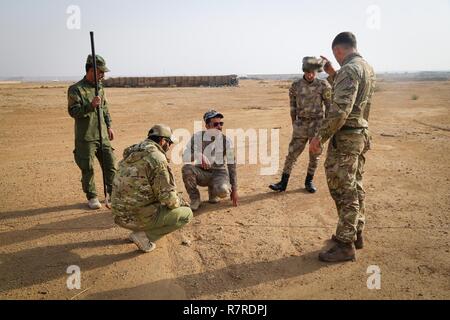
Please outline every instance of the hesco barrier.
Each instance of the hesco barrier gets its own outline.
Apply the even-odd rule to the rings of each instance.
[[[104,86],[109,87],[199,87],[203,86],[208,87],[231,86],[238,86],[239,83],[237,75],[225,75],[223,76],[183,76],[161,77],[122,77],[110,78],[103,80]]]

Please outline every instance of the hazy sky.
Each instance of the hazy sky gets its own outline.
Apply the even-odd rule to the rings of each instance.
[[[83,74],[85,59],[90,50],[89,30],[95,31],[97,52],[105,57],[111,71],[110,76],[127,75],[187,75],[212,74],[299,73],[301,58],[306,55],[326,55],[333,59],[330,44],[335,35],[342,31],[354,31],[359,42],[359,52],[379,71],[450,70],[450,0],[410,1],[403,0],[389,1],[376,0],[370,1],[343,0],[339,1],[265,0],[132,0],[128,1],[98,0],[85,1],[69,0],[1,0],[0,5],[0,34],[1,44],[0,77],[23,76],[75,76]],[[76,26],[75,15],[66,12],[71,4],[80,8],[80,29],[70,29],[67,25],[68,19],[72,27]]]

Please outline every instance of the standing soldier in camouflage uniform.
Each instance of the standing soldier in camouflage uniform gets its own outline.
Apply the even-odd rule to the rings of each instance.
[[[339,218],[336,235],[331,238],[337,243],[329,250],[319,254],[319,259],[328,262],[355,260],[355,249],[363,248],[363,238],[362,234],[365,222],[365,207],[364,202],[365,194],[362,182],[365,160],[365,154],[370,148],[370,136],[368,130],[368,120],[372,97],[375,86],[375,75],[373,69],[361,56],[357,51],[356,37],[351,32],[343,32],[336,36],[332,44],[333,55],[342,67],[337,73],[326,58],[325,70],[329,75],[333,85],[333,95],[332,106],[317,135],[310,144],[310,151],[314,153],[320,153],[325,142],[331,138],[328,148],[325,165],[328,187],[337,207]]]
[[[123,153],[123,159],[119,164],[119,168],[115,178],[112,199],[112,212],[115,217],[116,224],[133,231],[130,236],[130,240],[134,242],[142,252],[149,252],[155,249],[155,241],[168,234],[182,227],[192,219],[192,211],[177,192],[175,182],[168,161],[166,153],[175,140],[172,136],[172,130],[164,125],[156,125],[150,129],[147,139],[139,143],[126,148]]]
[[[111,127],[111,118],[108,109],[108,104],[101,81],[105,72],[109,72],[104,59],[100,56],[96,54],[97,69],[97,76],[99,83],[99,96],[95,97],[95,84],[92,55],[89,55],[85,64],[86,75],[81,81],[69,87],[68,92],[68,114],[75,119],[75,144],[74,157],[76,162],[82,173],[82,188],[88,200],[88,204],[91,209],[100,209],[101,205],[97,197],[97,193],[94,178],[94,156],[96,156],[103,168],[108,193],[110,196],[115,170],[115,159],[110,141],[114,140],[114,133]],[[97,108],[101,108],[102,120],[103,156],[105,164],[102,160],[100,156],[100,147]]]
[[[207,130],[198,132],[193,135],[184,152],[183,156],[183,160],[186,164],[182,167],[182,174],[185,187],[190,197],[191,205],[192,210],[197,210],[201,204],[200,193],[197,186],[208,186],[209,200],[210,203],[217,203],[222,198],[230,197],[234,206],[238,205],[236,165],[232,143],[226,136],[222,134],[223,120],[224,115],[214,110],[210,110],[204,114],[205,125]]]
[[[289,152],[286,158],[282,175],[280,182],[270,185],[269,188],[275,191],[285,191],[289,180],[290,174],[295,163],[298,158],[303,151],[308,141],[315,137],[320,126],[325,113],[329,108],[331,100],[331,87],[326,80],[317,79],[317,73],[322,71],[323,64],[322,59],[318,59],[314,57],[305,57],[303,60],[303,70],[304,74],[303,78],[293,83],[289,91],[290,105],[290,111],[293,127],[293,133],[289,148]],[[319,161],[319,155],[309,153],[309,164],[305,181],[305,187],[308,192],[313,193],[317,191],[312,181]]]

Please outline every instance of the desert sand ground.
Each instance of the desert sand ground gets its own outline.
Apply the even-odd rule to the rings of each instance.
[[[317,253],[330,245],[329,237],[334,233],[337,216],[326,186],[322,158],[316,181],[319,191],[313,195],[304,192],[303,184],[307,162],[306,152],[298,159],[287,193],[275,194],[268,189],[269,184],[278,180],[280,175],[259,176],[260,165],[242,165],[238,167],[240,207],[232,207],[229,200],[213,205],[205,203],[188,226],[162,239],[153,253],[141,254],[126,239],[129,232],[114,225],[110,212],[106,209],[92,211],[87,208],[81,189],[79,171],[73,160],[73,121],[67,113],[66,98],[67,84],[4,84],[0,86],[0,299],[338,299],[450,299],[450,82],[381,82],[374,99],[370,122],[373,139],[372,150],[368,153],[365,180],[367,195],[366,248],[357,252],[357,262],[327,264],[317,261]],[[205,110],[213,106],[225,114],[225,126],[231,128],[280,128],[280,167],[284,160],[291,133],[287,94],[289,83],[274,81],[241,81],[240,86],[231,88],[151,88],[107,89],[116,137],[113,145],[119,161],[124,148],[143,139],[152,124],[165,123],[175,128],[193,129],[193,120],[200,120]],[[77,264],[81,269],[81,290],[68,290],[66,268]],[[370,264],[381,268],[381,290],[369,290],[366,284]],[[179,190],[185,192],[181,177],[181,165],[173,165]],[[101,195],[101,177],[97,166],[97,186]],[[186,239],[192,242],[190,246],[180,244]],[[201,190],[204,201],[207,192]]]

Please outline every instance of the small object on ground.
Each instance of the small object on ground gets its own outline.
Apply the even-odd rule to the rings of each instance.
[[[187,239],[183,239],[182,241],[182,245],[189,246],[191,246],[191,241]]]
[[[396,135],[390,134],[381,133],[380,135],[384,137],[398,137]]]
[[[71,297],[70,300],[74,300],[74,299],[87,291],[93,287],[89,287],[87,288]]]

